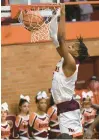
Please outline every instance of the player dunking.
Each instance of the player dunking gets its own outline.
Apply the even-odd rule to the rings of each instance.
[[[61,134],[63,137],[61,138],[65,138],[65,137],[64,133],[72,136],[75,137],[81,136],[83,132],[82,131],[82,127],[80,119],[80,110],[79,103],[73,98],[75,86],[75,83],[77,79],[78,70],[78,66],[79,66],[77,63],[78,61],[81,62],[87,58],[88,56],[88,52],[87,48],[83,42],[82,38],[79,38],[77,42],[70,46],[67,46],[66,42],[65,44],[65,6],[63,3],[61,9],[61,13],[59,27],[58,29],[57,17],[52,20],[50,27],[50,35],[55,45],[58,52],[62,58],[60,62],[57,64],[56,69],[53,76],[52,85],[53,94],[52,95],[57,106],[59,113],[59,123]]]

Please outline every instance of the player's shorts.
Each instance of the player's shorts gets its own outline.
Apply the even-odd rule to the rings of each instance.
[[[58,104],[57,105],[59,113],[58,119],[59,119],[60,132],[62,133],[66,133],[73,136],[73,137],[77,137],[83,135],[83,130],[80,117],[80,112],[79,103],[76,101],[72,99],[71,101],[68,101]]]

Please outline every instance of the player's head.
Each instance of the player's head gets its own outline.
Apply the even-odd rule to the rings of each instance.
[[[70,54],[78,60],[80,61],[78,62],[83,62],[88,56],[88,50],[86,46],[83,42],[83,38],[81,37],[79,38],[77,38],[77,42],[72,45],[68,46],[68,47]]]
[[[46,112],[47,108],[47,101],[48,97],[45,91],[41,92],[41,91],[36,95],[35,100],[35,101],[37,105],[38,110],[44,112]]]
[[[25,99],[21,98],[20,97],[19,106],[19,110],[21,113],[28,114],[29,112],[29,100],[28,100],[24,98]],[[24,95],[24,97],[25,97],[25,96]]]
[[[6,102],[2,104],[1,107],[1,122],[7,121],[6,120],[8,113],[8,104]]]

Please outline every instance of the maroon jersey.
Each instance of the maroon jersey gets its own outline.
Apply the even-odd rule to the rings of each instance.
[[[25,138],[29,138],[28,131],[29,117],[29,115],[25,116],[18,115],[16,118],[15,125],[15,130],[16,132],[15,137],[18,138],[22,138],[20,137]]]

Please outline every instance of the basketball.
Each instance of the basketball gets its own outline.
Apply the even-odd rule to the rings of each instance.
[[[34,11],[28,10],[30,11],[23,11],[22,15],[23,13],[23,22],[27,30],[28,29],[29,31],[38,30],[40,27],[44,22],[44,18],[40,15],[39,11]]]

